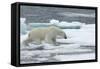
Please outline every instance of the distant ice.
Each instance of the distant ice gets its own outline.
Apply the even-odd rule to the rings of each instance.
[[[27,27],[27,26],[25,22],[27,20],[24,18],[20,18],[20,24],[21,22],[20,29],[21,33],[20,31],[21,34],[26,34],[27,32],[26,33]]]
[[[50,22],[51,24],[55,24],[55,25],[59,23],[59,20],[53,19],[51,19]]]
[[[49,23],[29,23],[27,24],[31,27],[47,27],[53,25],[57,26],[61,28],[68,29],[68,28],[71,29],[71,28],[74,29],[78,28],[78,29],[82,27],[82,26],[86,24],[84,23],[83,23],[76,21],[69,22],[65,21],[60,21],[55,19],[51,19]]]

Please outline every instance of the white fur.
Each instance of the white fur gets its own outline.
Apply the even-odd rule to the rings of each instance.
[[[56,44],[54,45],[58,44],[56,42],[56,38],[57,36],[61,36],[64,37],[65,35],[65,33],[59,28],[55,26],[49,26],[51,27],[41,28],[36,28],[31,31],[28,36],[28,37],[24,42],[27,44],[31,42],[34,42],[36,44],[41,44],[43,40],[44,41],[47,43],[52,44]]]

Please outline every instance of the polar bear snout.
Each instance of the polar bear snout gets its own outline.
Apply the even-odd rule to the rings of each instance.
[[[67,39],[67,36],[65,34],[64,38]]]
[[[67,39],[67,36],[64,32],[63,35],[64,39]]]

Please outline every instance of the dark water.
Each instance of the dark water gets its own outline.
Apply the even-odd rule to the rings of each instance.
[[[36,7],[32,6],[22,6],[21,9],[21,17],[25,17],[26,19],[26,23],[47,23],[52,19],[56,19],[60,21],[67,21],[68,22],[77,21],[89,24],[91,24],[95,23],[95,10],[82,9],[68,8],[62,8],[48,7],[38,7],[34,6]],[[75,13],[80,15],[76,15],[74,14],[75,16],[72,16],[74,12]],[[88,16],[88,15],[92,15],[93,16]],[[85,16],[82,15],[85,14]],[[70,16],[68,16],[69,14]]]

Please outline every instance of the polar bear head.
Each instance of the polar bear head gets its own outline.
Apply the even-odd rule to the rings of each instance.
[[[50,32],[52,30],[53,33],[52,34],[56,36],[57,38],[57,36],[62,37],[65,39],[67,39],[66,33],[61,29],[59,27],[55,26],[50,26],[52,27],[49,27]]]

